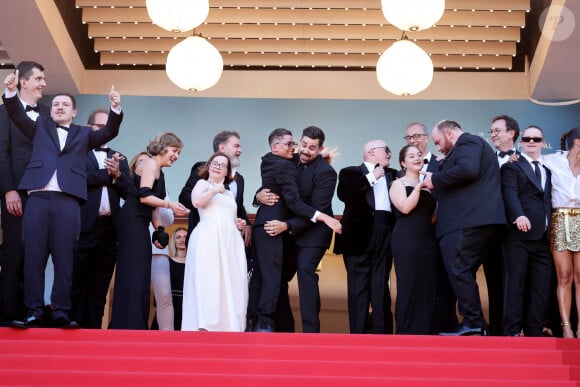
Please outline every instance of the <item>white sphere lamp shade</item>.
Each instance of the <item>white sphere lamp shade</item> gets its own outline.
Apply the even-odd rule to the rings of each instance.
[[[181,88],[190,91],[201,91],[209,88],[215,85],[220,79],[223,69],[223,58],[218,50],[204,38],[197,36],[187,38],[173,47],[168,54],[166,65],[166,73],[171,81]]]
[[[209,13],[209,0],[146,0],[146,6],[148,14],[153,23],[164,29],[172,32],[179,33],[191,30],[200,25],[207,17]]]
[[[407,31],[415,31],[427,29],[433,26],[443,15],[445,8],[445,0],[381,0],[382,11],[387,21],[399,29]]]
[[[416,94],[424,90],[431,84],[433,76],[433,64],[431,59],[427,53],[416,44],[408,40],[398,40],[382,54],[377,62],[376,71],[378,81],[381,86],[388,91],[396,95],[407,96]]]

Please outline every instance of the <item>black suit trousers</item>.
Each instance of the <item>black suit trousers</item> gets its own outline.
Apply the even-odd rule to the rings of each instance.
[[[390,236],[391,230],[389,226],[383,223],[375,222],[370,240],[366,250],[362,255],[343,254],[347,274],[348,304],[350,333],[365,333],[369,309],[369,304],[372,308],[372,332],[380,334],[393,333],[393,322],[391,308],[391,300],[388,282],[393,260],[390,248]]]
[[[468,326],[486,328],[485,320],[483,316],[478,286],[476,280],[476,274],[479,267],[491,253],[498,236],[497,225],[486,225],[453,231],[443,235],[440,239],[440,249],[451,283],[458,301],[459,310],[464,318],[463,322]]]
[[[97,218],[94,226],[89,231],[81,233],[74,258],[72,290],[72,318],[84,328],[101,329],[107,294],[115,266],[117,249],[116,236],[112,216]]]
[[[506,268],[505,295],[504,328],[504,334],[508,335],[518,333],[523,328],[525,336],[542,336],[544,325],[547,319],[547,313],[549,304],[553,264],[548,242],[546,238],[531,241],[508,238],[503,244]]]
[[[283,235],[272,237],[266,234],[263,225],[253,227],[253,243],[255,247],[261,281],[260,285],[258,306],[257,310],[259,323],[263,323],[273,324],[274,315],[276,311],[282,277],[283,250]]]
[[[62,192],[41,191],[32,193],[29,197],[23,219],[23,231],[25,250],[24,292],[25,304],[29,314],[39,318],[43,315],[44,303],[44,291],[45,269],[49,254],[52,255],[54,267],[54,281],[52,293],[53,318],[69,317],[71,305],[71,298],[72,276],[75,245],[78,239],[80,231],[80,206],[77,198]]]
[[[5,319],[9,321],[17,319],[23,318],[25,314],[23,288],[24,246],[22,240],[22,217],[11,215],[7,210],[5,198],[2,196],[0,211],[2,229],[3,235],[2,252],[3,256],[2,269],[0,272],[0,318]],[[27,198],[26,195],[20,194],[23,211],[25,207]]]

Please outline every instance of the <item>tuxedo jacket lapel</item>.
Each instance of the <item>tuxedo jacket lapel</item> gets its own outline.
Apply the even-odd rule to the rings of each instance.
[[[518,167],[523,171],[526,176],[530,181],[538,190],[543,191],[542,187],[538,181],[534,171],[532,167],[528,161],[523,157],[520,157],[517,162]]]

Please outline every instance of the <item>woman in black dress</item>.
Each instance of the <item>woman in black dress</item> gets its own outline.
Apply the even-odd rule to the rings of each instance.
[[[176,216],[183,216],[187,214],[185,207],[177,202],[170,202],[163,200],[166,194],[165,182],[162,168],[171,166],[178,159],[183,143],[174,133],[163,133],[150,142],[147,148],[147,155],[140,154],[135,160],[140,162],[134,163],[133,184],[118,218],[117,228],[119,237],[113,302],[112,317],[109,328],[114,329],[148,329],[148,320],[149,316],[152,249],[150,234],[148,228],[152,218],[152,212],[155,207],[164,207],[171,208]]]
[[[169,251],[170,255],[169,259],[172,295],[173,300],[174,318],[174,329],[177,330],[182,330],[181,329],[183,294],[183,287],[185,267],[185,263],[187,251],[186,238],[188,230],[183,227],[178,227],[174,232],[170,245]]]
[[[408,145],[400,149],[399,160],[405,175],[393,182],[389,193],[394,212],[397,219],[392,233],[391,244],[397,280],[397,292],[395,312],[396,334],[430,334],[435,301],[437,244],[434,234],[434,213],[436,206],[436,201],[420,180],[420,172],[423,166],[423,157],[421,152],[416,146]]]

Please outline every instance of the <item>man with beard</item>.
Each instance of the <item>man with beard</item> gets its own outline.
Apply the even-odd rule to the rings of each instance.
[[[438,209],[436,225],[436,233],[445,265],[458,302],[460,312],[464,319],[456,331],[440,333],[444,335],[487,335],[487,329],[482,310],[476,278],[477,269],[489,255],[498,237],[498,225],[505,225],[505,215],[501,189],[500,174],[495,153],[483,138],[464,132],[456,121],[443,120],[432,129],[432,138],[439,151],[446,156],[442,162],[439,171],[434,173],[427,172],[424,182],[428,189],[437,189],[438,199]]]

